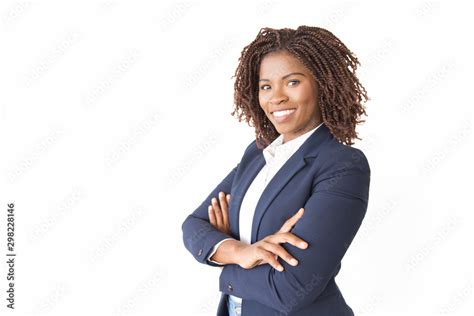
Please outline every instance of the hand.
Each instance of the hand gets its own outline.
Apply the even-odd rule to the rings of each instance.
[[[280,244],[286,242],[287,242],[301,249],[306,249],[308,245],[305,241],[290,232],[290,231],[296,223],[302,216],[305,210],[302,207],[296,214],[286,221],[277,233],[270,235],[259,241],[249,245],[243,244],[239,245],[237,258],[239,258],[238,264],[245,269],[250,269],[258,265],[267,263],[282,273],[284,267],[278,262],[277,258],[280,257],[291,265],[296,266],[299,262],[289,254]]]
[[[231,234],[229,221],[228,216],[228,204],[230,201],[230,194],[225,195],[224,192],[219,192],[219,198],[220,206],[216,198],[212,198],[211,203],[208,208],[209,218],[210,223],[217,229],[223,233],[230,235]]]

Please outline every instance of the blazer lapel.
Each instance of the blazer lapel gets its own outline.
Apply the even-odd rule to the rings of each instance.
[[[251,243],[255,243],[261,220],[271,202],[274,200],[277,195],[297,172],[299,171],[307,164],[306,159],[312,157],[316,157],[322,145],[328,138],[332,137],[328,128],[323,124],[315,131],[310,136],[301,146],[285,163],[278,171],[265,188],[257,204],[252,223],[252,230]],[[240,186],[239,196],[243,196],[252,181],[256,176],[258,171],[262,168],[265,163],[263,152],[260,152],[259,158],[255,164],[249,168],[247,173],[243,177],[245,185]],[[240,210],[241,199],[237,202],[240,203],[238,209]],[[238,221],[238,213],[237,215],[237,223]]]

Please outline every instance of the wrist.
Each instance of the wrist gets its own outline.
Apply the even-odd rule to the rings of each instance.
[[[216,251],[213,256],[209,259],[212,261],[216,261],[222,264],[238,264],[240,256],[240,245],[243,244],[239,241],[234,239],[229,239],[223,241],[218,247]]]
[[[232,252],[233,256],[232,260],[234,264],[240,265],[241,261],[241,260],[243,257],[242,252],[248,245],[239,241],[235,241],[232,246]]]

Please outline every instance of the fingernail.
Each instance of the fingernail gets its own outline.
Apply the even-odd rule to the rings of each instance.
[[[298,262],[297,260],[293,258],[293,259],[290,260],[290,263],[295,266],[296,264],[297,266]]]
[[[280,270],[280,272],[283,271],[283,267],[282,266],[278,266],[277,268],[279,272]]]
[[[212,198],[212,202],[216,202],[216,198]]]
[[[219,194],[220,197],[223,197],[224,195],[223,191],[222,193],[221,191]]]
[[[303,242],[299,244],[301,245],[301,246],[305,248],[307,247],[307,243]]]

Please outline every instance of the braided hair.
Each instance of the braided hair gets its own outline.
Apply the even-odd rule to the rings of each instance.
[[[319,88],[319,106],[324,124],[328,127],[332,135],[341,143],[352,145],[355,138],[360,139],[357,135],[355,128],[357,124],[365,121],[360,119],[361,114],[367,115],[362,103],[369,100],[366,90],[359,81],[355,73],[359,62],[355,55],[334,35],[326,29],[302,25],[295,30],[288,28],[279,29],[267,28],[262,28],[256,38],[242,50],[238,66],[232,78],[236,78],[234,85],[234,111],[230,114],[237,117],[240,123],[243,119],[251,126],[255,127],[256,145],[261,149],[268,145],[280,135],[259,105],[258,97],[259,89],[258,85],[260,64],[266,54],[277,51],[286,51],[298,59],[311,73]]]

